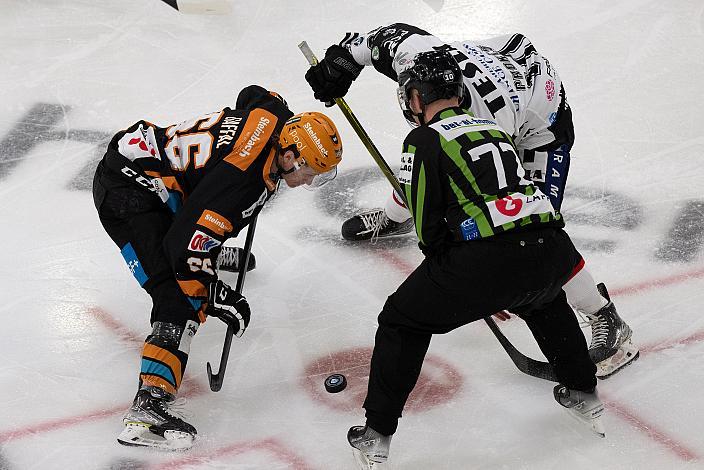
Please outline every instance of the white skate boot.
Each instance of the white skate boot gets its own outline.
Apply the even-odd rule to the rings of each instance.
[[[556,401],[568,410],[571,415],[584,424],[585,424],[594,432],[601,437],[605,437],[605,432],[602,424],[600,418],[604,410],[603,404],[599,398],[596,389],[591,392],[577,391],[560,384],[555,386],[553,391]]]
[[[387,467],[383,464],[387,463],[391,438],[393,436],[384,436],[368,426],[354,426],[349,429],[347,437],[350,444],[353,448],[354,456],[360,470],[380,470]]]

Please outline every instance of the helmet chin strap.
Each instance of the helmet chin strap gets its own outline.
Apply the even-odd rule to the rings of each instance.
[[[424,118],[425,109],[425,105],[421,102],[420,107],[421,105],[421,112],[419,113],[413,113],[413,115],[417,118],[419,122],[422,126],[426,125],[425,116]]]
[[[277,143],[277,155],[276,157],[277,161],[276,162],[277,172],[272,174],[278,179],[281,179],[283,175],[287,175],[292,173],[298,169],[294,166],[288,170],[283,170],[278,159],[284,155],[290,148],[282,149]]]

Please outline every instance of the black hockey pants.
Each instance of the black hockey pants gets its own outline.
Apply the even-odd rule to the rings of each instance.
[[[578,390],[589,390],[596,386],[596,369],[589,356],[584,336],[561,288],[582,258],[562,229],[547,228],[523,233],[509,233],[486,239],[460,243],[426,259],[420,265],[387,300],[379,316],[367,395],[364,405],[368,425],[386,436],[394,433],[408,396],[416,384],[432,335],[446,333],[456,328],[506,309],[519,314],[525,320],[544,354],[555,369],[561,383]]]
[[[196,311],[180,288],[164,253],[162,242],[173,221],[173,213],[156,195],[140,187],[109,168],[101,161],[98,166],[94,177],[93,190],[94,201],[103,227],[120,249],[125,260],[136,279],[152,298],[153,304],[151,315],[151,322],[160,321],[184,327],[188,320],[199,321]]]

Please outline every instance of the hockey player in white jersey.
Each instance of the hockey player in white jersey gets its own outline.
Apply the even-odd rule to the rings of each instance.
[[[529,177],[550,199],[555,209],[560,209],[569,168],[571,147],[575,139],[571,112],[560,77],[548,59],[538,53],[532,43],[522,34],[503,36],[477,42],[469,40],[448,44],[419,28],[401,22],[378,28],[366,34],[348,33],[340,43],[330,46],[319,64],[310,68],[305,76],[317,99],[330,104],[335,98],[344,96],[365,66],[371,66],[394,81],[419,51],[446,50],[456,59],[462,71],[465,87],[464,100],[460,106],[478,117],[495,120],[500,127],[511,133],[522,163]],[[589,352],[598,369],[597,377],[606,378],[637,359],[639,352],[631,339],[631,328],[619,317],[603,283],[597,286],[589,271],[582,265],[564,287],[570,304],[591,324],[592,336]],[[408,233],[413,229],[413,220],[400,198],[394,192],[383,209],[373,209],[357,214],[343,223],[342,234],[346,240],[359,240],[388,237]],[[412,118],[405,116],[412,126]]]

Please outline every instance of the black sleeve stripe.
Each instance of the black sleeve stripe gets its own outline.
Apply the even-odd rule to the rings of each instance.
[[[341,42],[338,44],[343,47],[349,47],[354,40],[360,36],[360,34],[358,33],[347,32]]]
[[[521,34],[514,34],[510,39],[499,51],[502,54],[510,54],[517,51],[523,41],[523,39],[526,37]]]

